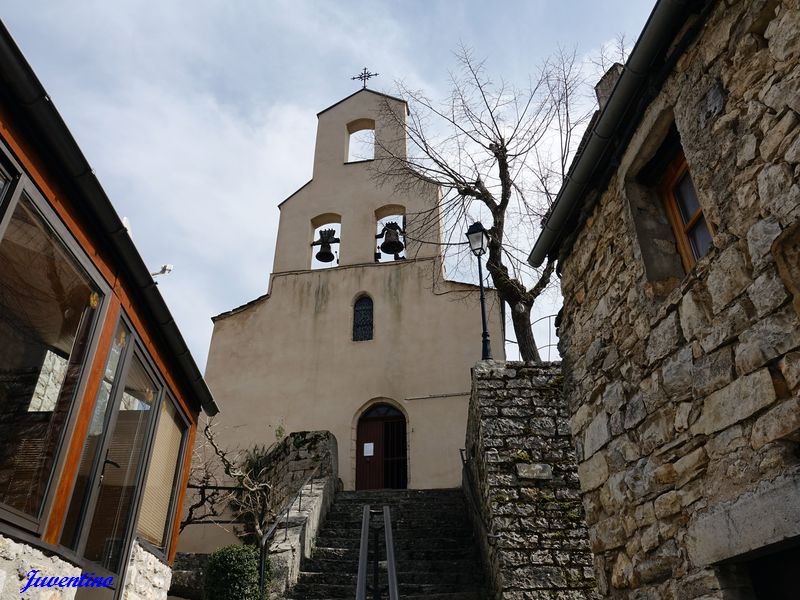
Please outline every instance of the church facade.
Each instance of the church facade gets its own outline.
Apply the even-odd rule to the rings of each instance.
[[[205,378],[227,412],[218,429],[221,440],[234,447],[268,444],[294,431],[330,430],[338,443],[338,472],[345,489],[458,487],[461,480],[460,450],[464,443],[470,388],[470,369],[480,358],[481,325],[478,286],[445,280],[439,227],[428,227],[438,208],[439,190],[431,186],[412,188],[403,193],[376,180],[374,164],[388,152],[397,157],[406,151],[403,124],[408,108],[403,101],[364,88],[320,113],[312,179],[280,205],[280,224],[268,294],[216,317]],[[487,290],[488,323],[496,358],[502,359],[504,334],[501,304],[493,290]],[[348,162],[349,146],[365,133],[375,141],[364,146],[376,155]]]

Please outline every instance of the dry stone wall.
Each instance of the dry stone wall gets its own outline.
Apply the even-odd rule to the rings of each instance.
[[[0,535],[0,600],[16,600],[26,597],[19,592],[29,580],[26,575],[32,570],[37,570],[39,575],[44,575],[48,577],[81,577],[81,569],[56,556],[48,555],[29,545]],[[76,587],[49,587],[44,589],[31,587],[24,593],[30,597],[45,598],[49,600],[71,600],[75,597]]]
[[[797,0],[771,1],[716,1],[698,37],[687,49],[642,118],[616,171],[561,265],[564,306],[559,332],[571,426],[580,463],[578,470],[600,591],[607,597],[643,600],[753,598],[745,570],[718,565],[752,550],[800,536],[800,266],[800,4]],[[702,208],[713,229],[714,247],[683,279],[649,280],[645,263],[648,246],[667,242],[637,234],[637,211],[630,183],[647,149],[652,130],[672,114]]]
[[[123,589],[122,600],[165,600],[170,586],[172,572],[169,566],[144,548],[138,542],[134,542],[131,556],[125,576],[125,581]]]
[[[570,437],[567,411],[563,400],[560,364],[540,364],[484,362],[475,366],[466,440],[467,464],[465,492],[475,513],[474,519],[484,531],[481,542],[491,586],[496,600],[584,600],[596,597],[591,554],[579,494],[575,456]]]
[[[278,597],[297,579],[301,558],[309,554],[317,531],[323,521],[339,483],[338,476],[338,454],[336,438],[328,431],[291,432],[270,452],[269,463],[264,479],[271,484],[272,503],[278,513],[303,488],[302,497],[294,500],[289,515],[289,528],[278,527],[270,547],[272,579],[270,589],[273,596]],[[207,554],[187,553],[177,553],[170,591],[170,598],[201,600]],[[209,548],[208,554],[215,549]]]

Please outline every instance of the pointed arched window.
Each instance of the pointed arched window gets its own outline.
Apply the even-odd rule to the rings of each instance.
[[[353,332],[353,341],[364,341],[373,339],[373,300],[368,296],[362,296],[354,303]]]

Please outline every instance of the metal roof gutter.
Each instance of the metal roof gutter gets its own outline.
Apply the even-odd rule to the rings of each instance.
[[[658,0],[644,28],[631,53],[622,73],[613,90],[582,152],[573,162],[565,182],[559,192],[550,215],[527,260],[532,267],[539,267],[560,241],[564,227],[578,206],[598,167],[610,148],[611,142],[630,106],[635,101],[655,62],[672,41],[678,29],[686,19],[688,9],[695,3],[690,0]]]
[[[139,292],[146,310],[162,335],[168,350],[174,357],[191,392],[209,416],[217,414],[219,409],[147,267],[75,140],[38,79],[2,22],[0,22],[0,76],[17,100],[19,109],[28,116],[36,132],[38,142],[45,144],[82,196],[83,202],[80,206],[107,237],[111,249],[115,253],[125,277]]]

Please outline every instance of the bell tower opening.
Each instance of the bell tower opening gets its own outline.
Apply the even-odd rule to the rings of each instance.
[[[405,489],[407,485],[407,453],[406,420],[402,412],[392,405],[381,403],[370,406],[360,417],[357,425],[356,472],[356,490],[385,489]]]
[[[312,233],[311,252],[311,270],[331,268],[339,265],[339,254],[341,243],[341,215],[329,213],[318,216],[311,220]]]
[[[406,259],[406,230],[405,207],[398,205],[387,205],[375,211],[376,225],[376,246],[375,261],[381,263],[398,261]]]
[[[373,160],[375,156],[375,120],[365,118],[353,121],[347,124],[347,130],[348,134],[346,152],[346,163],[359,162],[367,160]]]

